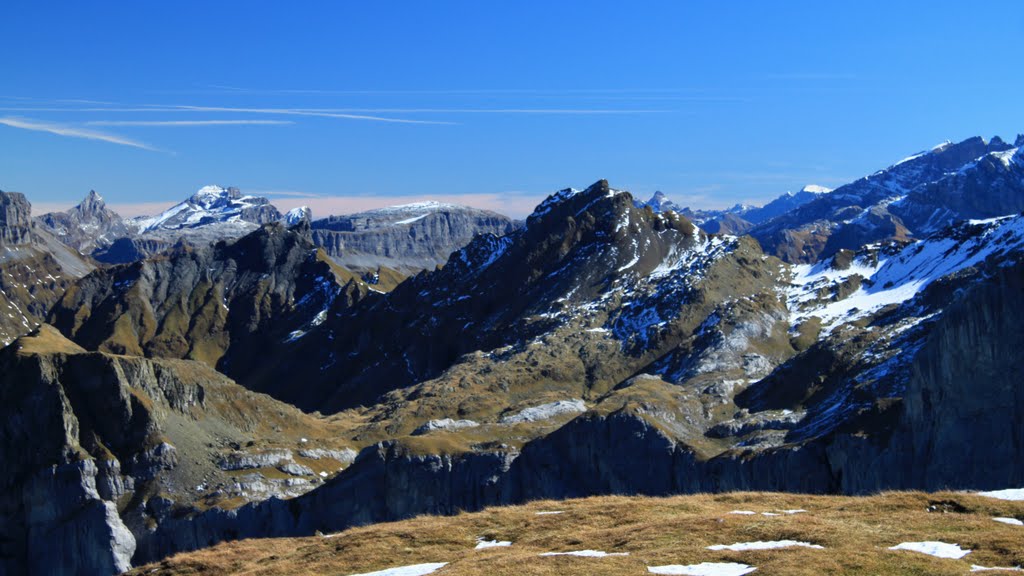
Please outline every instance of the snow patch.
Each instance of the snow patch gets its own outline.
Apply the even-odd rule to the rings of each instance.
[[[817,549],[823,549],[823,546],[813,544],[805,542],[790,540],[781,540],[779,541],[759,541],[733,544],[729,545],[718,545],[708,546],[707,549],[716,551],[725,550],[735,551],[762,550],[795,547],[801,547]]]
[[[595,558],[615,556],[628,556],[629,552],[617,553],[610,553],[602,551],[587,549],[589,550],[584,550],[564,552],[550,552],[538,554],[543,557],[558,556],[565,556],[588,557]]]
[[[413,431],[412,435],[421,435],[438,430],[451,431],[477,427],[479,423],[472,420],[454,420],[450,418],[430,420]]]
[[[998,517],[993,518],[994,521],[1010,525],[1019,526],[1024,526],[1024,521],[1014,518]]]
[[[675,565],[653,566],[648,566],[648,572],[653,574],[670,575],[695,576],[742,576],[754,572],[757,568],[744,564],[736,563],[721,563],[703,562],[705,563],[690,565]]]
[[[983,492],[976,493],[981,496],[1003,500],[1012,501],[1024,501],[1024,488],[1019,488],[1015,489],[1007,489]]]
[[[443,562],[441,563],[430,563],[411,565],[393,568],[378,571],[349,575],[352,576],[424,576],[435,572],[449,563]]]
[[[587,410],[586,405],[582,399],[573,399],[571,400],[563,400],[527,408],[514,415],[503,417],[500,421],[501,424],[517,424],[549,419],[562,414],[571,413],[581,413]]]
[[[925,541],[923,542],[905,542],[889,548],[889,550],[905,550],[912,551],[940,558],[959,559],[971,553],[971,550],[963,550],[958,545],[935,541]]]
[[[508,547],[513,544],[509,541],[486,540],[482,538],[478,538],[475,548],[477,550],[498,547]]]

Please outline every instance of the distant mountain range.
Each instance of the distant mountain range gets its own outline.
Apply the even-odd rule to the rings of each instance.
[[[523,223],[454,205],[418,204],[314,221],[305,209],[283,215],[231,189],[208,189],[155,219],[120,221],[140,239],[152,233],[171,244],[159,255],[48,281],[49,270],[8,255],[3,296],[16,304],[38,302],[0,358],[0,537],[3,570],[106,574],[229,539],[309,535],[419,514],[452,514],[491,505],[616,493],[655,495],[744,490],[858,494],[893,489],[997,489],[1024,486],[1024,396],[1019,375],[1024,365],[1024,163],[1020,143],[975,138],[934,148],[832,191],[810,187],[762,206],[698,212],[674,205],[663,193],[643,202],[603,181],[550,194]],[[58,243],[38,219],[34,227],[24,196],[0,195],[0,232],[5,252],[57,262]],[[72,222],[97,223],[102,202],[92,196],[64,220],[66,241],[101,246],[110,237],[76,233]],[[193,231],[249,227],[243,236],[196,244]],[[429,265],[471,228],[479,232],[447,254],[441,267]],[[421,270],[403,280],[387,274],[400,263]]]
[[[639,207],[648,206],[656,212],[673,211],[678,212],[697,224],[706,232],[717,234],[742,234],[759,224],[786,213],[831,191],[830,189],[816,185],[808,185],[796,193],[787,192],[761,207],[738,204],[725,210],[705,210],[679,206],[660,191],[655,193],[648,201],[635,201],[635,205]]]
[[[238,238],[257,229],[262,224],[281,221],[290,227],[305,222],[312,228],[312,240],[338,263],[371,275],[381,267],[397,270],[396,274],[407,274],[441,265],[450,253],[466,244],[478,233],[507,233],[516,226],[512,219],[496,213],[458,205],[430,202],[385,208],[361,213],[314,220],[310,209],[302,206],[282,215],[266,198],[242,194],[237,188],[206,186],[184,201],[155,216],[123,218],[106,207],[102,198],[94,190],[77,206],[65,212],[47,214],[36,218],[37,224],[74,249],[101,262],[111,264],[133,262],[166,250],[181,242],[199,246],[220,240]]]
[[[368,269],[385,266],[407,273],[433,268],[445,262],[451,253],[467,244],[478,234],[504,235],[515,229],[516,223],[504,215],[465,206],[435,202],[423,202],[379,209],[343,216],[331,216],[311,222],[313,242],[317,245],[323,247],[334,260],[347,267],[355,269]]]

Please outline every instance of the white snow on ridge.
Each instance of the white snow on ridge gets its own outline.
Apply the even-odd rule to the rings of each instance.
[[[787,540],[782,540],[778,541],[759,541],[733,544],[729,545],[716,545],[708,546],[707,549],[716,551],[725,550],[735,551],[762,550],[795,547],[801,547],[817,549],[822,549],[825,547],[806,542]]]
[[[958,545],[935,541],[926,541],[922,542],[905,542],[889,548],[894,551],[907,550],[941,558],[959,559],[971,553],[971,550],[963,550]]]
[[[126,221],[129,225],[133,226],[141,233],[164,229],[174,230],[201,225],[204,221],[221,223],[232,222],[247,224],[241,220],[242,211],[248,208],[254,208],[266,205],[265,199],[249,195],[242,196],[237,189],[214,186],[204,186],[194,195],[157,215],[131,218]]]
[[[653,574],[691,576],[742,576],[754,572],[757,568],[744,564],[736,563],[720,563],[704,562],[704,563],[692,565],[680,565],[648,566],[648,572]]]
[[[354,574],[349,576],[425,576],[434,572],[447,565],[447,561],[440,563],[429,563],[404,566],[366,573]]]
[[[838,323],[850,321],[865,317],[885,306],[908,301],[934,281],[954,272],[976,265],[995,253],[1024,248],[1024,217],[1013,216],[1004,218],[976,222],[989,227],[974,236],[961,241],[953,237],[938,235],[907,245],[895,256],[879,260],[878,266],[871,266],[857,258],[848,270],[834,270],[828,266],[829,262],[793,267],[794,276],[787,300],[794,325],[812,316],[820,317],[826,330]],[[800,305],[812,301],[819,288],[843,281],[855,273],[869,281],[845,299],[801,310]]]
[[[410,218],[397,221],[393,224],[399,225],[410,224],[420,220],[427,217],[430,214],[424,214]]]
[[[978,495],[1002,500],[1013,501],[1024,501],[1024,488],[1018,488],[1016,489],[1008,489],[983,492],[977,492]]]
[[[991,152],[990,155],[999,160],[1005,168],[1010,168],[1012,164],[1016,163],[1019,160],[1017,159],[1019,148],[1014,148],[1000,152]]]
[[[806,192],[814,194],[823,194],[828,193],[832,191],[832,189],[827,187],[813,184],[805,185],[801,190],[802,192]]]
[[[970,571],[971,572],[995,571],[1006,572],[1024,572],[1024,568],[1018,567],[988,567],[977,565],[972,565]]]
[[[572,399],[570,400],[563,400],[526,408],[516,414],[501,418],[500,423],[505,424],[516,424],[549,419],[562,414],[569,413],[581,413],[587,410],[586,405],[582,399]]]
[[[1010,525],[1019,526],[1024,526],[1024,521],[1015,518],[999,517],[992,518],[994,521]]]

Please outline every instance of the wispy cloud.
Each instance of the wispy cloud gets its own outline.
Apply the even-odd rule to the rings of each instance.
[[[293,121],[285,120],[181,120],[133,121],[116,121],[104,120],[102,121],[90,121],[85,123],[86,125],[107,126],[137,126],[160,127],[184,127],[207,126],[240,125],[290,125],[295,123]]]
[[[44,132],[61,136],[101,141],[153,151],[161,151],[156,148],[144,143],[117,135],[66,125],[12,117],[0,117],[0,125],[5,125],[10,127],[33,131]]]
[[[152,109],[158,111],[218,112],[289,115],[364,120],[391,123],[416,124],[453,124],[450,122],[397,118],[342,112],[331,110],[304,109],[298,108],[245,108],[198,106],[157,106]]]
[[[568,115],[587,114],[643,114],[665,112],[672,110],[642,109],[628,109],[562,108],[249,108],[190,106],[170,106],[167,110],[184,110],[198,112],[232,112],[274,114],[287,114],[312,116],[350,118],[397,122],[422,123],[436,123],[447,124],[448,122],[386,118],[377,116],[368,116],[364,114],[411,114],[420,113],[479,114],[564,114]],[[165,110],[156,106],[154,110]]]

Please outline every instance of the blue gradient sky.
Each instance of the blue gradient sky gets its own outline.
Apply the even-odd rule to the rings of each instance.
[[[39,210],[73,204],[94,188],[125,213],[151,212],[213,182],[271,196],[281,208],[310,203],[317,215],[425,198],[460,200],[521,216],[550,191],[606,179],[643,197],[659,188],[682,203],[706,208],[765,200],[808,183],[837,186],[947,139],[958,140],[974,135],[1013,137],[1024,130],[1019,101],[1024,75],[1018,50],[1024,37],[1024,2],[813,2],[735,3],[707,2],[236,2],[74,2],[56,8],[13,0],[0,3],[0,72],[0,189],[26,192]]]

